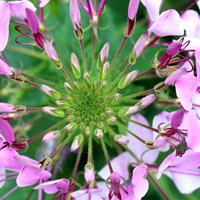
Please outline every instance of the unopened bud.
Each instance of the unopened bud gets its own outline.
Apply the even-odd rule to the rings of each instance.
[[[51,60],[54,65],[56,68],[57,69],[62,69],[63,67],[63,65],[60,59],[56,60]]]
[[[65,101],[55,101],[56,104],[61,107],[65,109],[67,109],[71,107],[71,104],[70,104]]]
[[[78,83],[77,82],[73,82],[74,89],[78,92],[82,91],[81,90],[81,89]]]
[[[75,102],[74,101],[74,99],[69,95],[67,95],[65,96],[66,100],[67,100],[71,103]]]
[[[85,172],[84,176],[87,183],[89,184],[94,181],[95,177],[94,170],[87,167],[85,171]]]
[[[66,82],[64,82],[64,86],[66,91],[70,94],[73,93],[73,90],[70,84]]]
[[[110,117],[105,121],[109,124],[114,124],[116,121],[117,120],[116,117],[112,116]]]
[[[47,106],[43,107],[42,106],[42,111],[48,114],[58,117],[63,117],[65,113],[63,111],[53,107]]]
[[[121,97],[121,94],[117,93],[112,97],[112,103],[116,103]]]
[[[118,84],[118,87],[121,89],[125,87],[134,80],[137,75],[139,71],[137,70],[135,70],[131,72],[126,75],[122,78]]]
[[[97,63],[97,69],[99,69],[100,70],[105,62],[108,56],[109,50],[109,43],[107,42],[103,47],[99,54],[98,60]]]
[[[105,111],[106,113],[106,114],[110,115],[114,112],[113,111],[112,109],[108,107],[108,109],[107,107]]]
[[[146,141],[145,143],[145,147],[149,148],[150,149],[155,149],[154,145],[153,147],[153,142],[151,141]]]
[[[110,65],[109,61],[108,60],[103,66],[102,71],[101,78],[103,81],[106,76]]]
[[[20,84],[24,82],[25,81],[25,77],[23,76],[19,73],[16,73],[7,77],[17,83],[21,83]]]
[[[103,81],[101,85],[101,88],[100,88],[103,93],[105,93],[107,91],[108,87],[107,81]]]
[[[79,135],[75,137],[71,146],[70,151],[72,152],[78,149],[82,143],[84,138],[83,135],[79,134],[81,135]]]
[[[93,83],[93,87],[96,91],[98,88],[98,83],[99,82],[95,81]]]
[[[126,25],[125,24],[124,32],[124,36],[127,37],[131,37],[134,31],[135,25],[136,20],[134,20],[136,19],[132,20],[128,18],[128,21]]]
[[[54,140],[60,136],[60,131],[52,131],[48,133],[43,137],[42,142],[46,143],[50,142]]]
[[[129,142],[129,138],[127,136],[123,135],[115,135],[114,140],[121,144],[128,144]]]
[[[76,117],[73,115],[69,115],[66,120],[70,122],[75,121]]]
[[[90,86],[91,84],[91,80],[90,76],[88,72],[85,72],[84,75],[83,79],[84,78],[83,80],[86,85]]]
[[[103,136],[103,131],[100,129],[96,129],[95,128],[94,133],[98,138],[102,138]]]
[[[56,99],[60,99],[61,98],[61,94],[54,89],[46,85],[40,85],[40,89],[49,96],[50,96]]]
[[[78,124],[76,123],[72,123],[74,122],[70,123],[64,127],[67,131],[77,130],[76,129],[78,128]]]
[[[151,95],[147,95],[147,96],[140,100],[141,101],[137,103],[136,106],[138,105],[141,109],[145,108],[146,107],[152,103],[156,98],[157,97],[153,94],[149,94]]]
[[[134,106],[130,107],[126,107],[122,109],[118,112],[118,115],[122,117],[122,116],[126,116],[131,115],[134,113],[139,111],[140,109],[140,107],[138,106]]]
[[[86,125],[84,122],[81,122],[79,125],[80,130],[81,130],[85,129]]]
[[[81,75],[80,67],[79,62],[75,54],[72,52],[71,55],[71,61],[72,71],[75,78],[79,79]]]
[[[47,157],[38,162],[42,165],[41,166],[40,171],[37,173],[39,173],[44,169],[51,165],[52,161],[50,157]]]
[[[86,127],[85,129],[85,133],[88,135],[90,135],[92,133],[92,129],[90,127]]]
[[[43,42],[44,48],[48,56],[52,62],[55,62],[59,60],[57,55],[52,45],[48,40],[44,39]]]
[[[160,82],[162,83],[159,83],[156,85],[154,87],[155,92],[162,92],[166,90],[169,86],[167,84],[166,86],[164,82]]]
[[[16,105],[14,108],[15,111],[16,109],[16,112],[21,112],[22,113],[26,111],[26,107],[21,105]]]
[[[98,122],[97,125],[98,128],[103,129],[104,127],[104,123],[102,122]]]

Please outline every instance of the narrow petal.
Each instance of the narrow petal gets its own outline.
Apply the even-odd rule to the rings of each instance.
[[[150,31],[161,37],[172,35],[182,35],[184,34],[184,30],[183,28],[181,19],[177,11],[172,9],[169,10],[165,11],[164,11],[149,29],[149,31]]]
[[[0,103],[0,112],[5,113],[9,113],[16,112],[15,106],[14,106],[10,104],[4,103]]]
[[[0,60],[0,72],[7,76],[14,74],[13,73],[10,67],[1,59]],[[0,52],[1,51],[4,49],[1,50],[0,48]],[[0,30],[1,32],[1,28]]]
[[[176,156],[176,151],[173,152],[173,153],[166,157],[162,163],[160,165],[158,171],[157,178],[158,180],[161,176],[162,171],[164,171],[172,162],[175,158]]]
[[[171,125],[173,129],[176,129],[182,124],[184,115],[184,109],[180,109],[174,113],[171,120]]]
[[[70,13],[72,24],[75,30],[78,28],[75,26],[81,27],[81,21],[79,8],[76,0],[71,0],[70,3]]]
[[[24,187],[37,183],[40,179],[44,180],[49,179],[52,175],[48,171],[44,170],[43,169],[40,173],[39,170],[39,169],[34,168],[25,166],[21,171],[19,175],[16,180],[18,186],[20,187]]]
[[[130,0],[128,8],[128,18],[132,20],[134,20],[135,16],[136,16],[139,4],[140,1],[138,0]]]
[[[34,13],[31,9],[27,8],[26,11],[26,18],[28,22],[28,24],[33,34],[37,34],[39,30],[39,23],[36,15],[35,12]]]
[[[7,44],[9,35],[9,26],[10,16],[10,12],[8,3],[4,1],[0,1],[0,20],[1,24],[0,29],[0,51],[3,51]]]
[[[6,121],[0,118],[0,132],[6,141],[11,144],[15,141],[14,133],[12,128],[10,124]]]
[[[0,167],[0,174],[3,176],[0,176],[0,184],[0,188],[4,185],[5,181],[1,181],[2,180],[6,178],[6,175],[2,175],[7,173],[6,172],[4,168]]]
[[[198,82],[197,83],[197,78],[194,76],[188,75],[184,75],[177,79],[177,80],[175,84],[176,89],[176,93],[180,101],[180,102],[184,108],[184,109],[188,111],[192,108],[192,104],[190,99],[192,98],[196,91]]]
[[[9,4],[10,11],[10,15],[13,17],[18,18],[23,20],[26,19],[26,8],[28,8],[32,10],[34,12],[36,11],[36,7],[29,1],[10,1]]]
[[[196,152],[200,152],[200,122],[196,115],[196,112],[194,110],[190,110],[188,113],[188,137],[187,144],[189,148]]]

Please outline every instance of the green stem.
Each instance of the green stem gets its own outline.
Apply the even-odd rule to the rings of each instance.
[[[49,85],[51,85],[57,87],[64,87],[60,85],[47,80],[45,80],[41,78],[35,77],[22,73],[21,73],[23,76],[37,81],[45,83]]]
[[[49,60],[48,56],[44,54],[40,55],[42,54],[37,54],[32,50],[26,48],[13,46],[9,45],[8,46],[7,44],[6,49],[17,52],[18,53],[23,53],[23,54],[38,58],[44,60]]]
[[[39,87],[37,88],[41,87],[37,84],[27,80],[24,80],[24,83],[26,83],[35,87]]]
[[[113,173],[113,169],[110,161],[109,156],[107,152],[107,151],[103,138],[100,138],[100,142],[101,142],[105,157],[107,161],[109,167],[110,173]]]
[[[124,97],[120,98],[119,101],[121,101],[129,99],[143,95],[145,95],[151,93],[155,91],[153,87],[152,89],[151,89],[144,91],[131,95]]]
[[[92,163],[92,134],[89,135],[88,146],[88,162]]]
[[[120,46],[111,64],[109,68],[106,76],[105,79],[106,80],[110,73],[119,55],[127,39],[128,38],[124,36],[124,37]]]
[[[78,40],[80,41],[81,50],[83,62],[84,68],[84,72],[86,72],[87,71],[87,67],[85,55],[84,49],[83,40],[82,39]]]
[[[117,67],[109,74],[112,75],[113,74],[125,65],[128,61],[129,60],[129,56],[127,56],[127,58]]]
[[[115,122],[115,126],[116,125],[120,127],[129,133],[140,141],[145,144],[145,141],[141,138],[139,137],[128,129],[122,125],[117,122]]]
[[[141,123],[130,119],[125,117],[122,117],[120,118],[131,122],[143,127],[151,130],[159,133],[160,132],[156,129]]]
[[[73,79],[69,73],[64,66],[60,69],[60,70],[70,83],[73,88]]]
[[[72,175],[70,179],[70,181],[71,183],[74,179],[77,171],[81,156],[83,150],[84,142],[84,140],[81,146],[80,146],[78,154],[75,165],[73,170]]]
[[[70,132],[69,132],[68,136],[64,141],[57,149],[57,150],[50,155],[50,158],[53,159],[57,154],[57,153],[61,152],[60,151],[67,143],[71,138],[75,132],[77,130]]]
[[[91,65],[91,69],[90,72],[91,70],[91,74],[92,76],[94,62],[95,58],[95,35],[93,30],[92,39],[92,54]]]
[[[127,66],[120,74],[114,81],[110,86],[107,91],[107,93],[114,87],[117,82],[118,84],[118,82],[121,78],[128,70],[131,66],[131,64],[128,64]]]
[[[65,122],[66,122],[66,119],[65,119],[61,121],[49,128],[43,132],[36,136],[28,140],[27,142],[30,143],[38,139],[43,136],[47,133],[56,128]]]

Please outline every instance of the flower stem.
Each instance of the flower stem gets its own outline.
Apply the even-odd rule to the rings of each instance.
[[[149,73],[154,71],[156,69],[154,68],[150,68],[150,69],[137,76],[134,80],[136,80],[145,75]]]
[[[35,87],[39,87],[37,88],[41,87],[37,84],[27,80],[24,80],[24,83],[26,83]]]
[[[151,130],[159,133],[160,132],[156,129],[146,125],[138,122],[125,117],[122,117],[120,118],[131,122],[143,127]]]
[[[71,183],[74,179],[77,171],[81,156],[83,150],[84,142],[84,140],[81,146],[80,146],[78,154],[75,165],[73,170],[72,175],[70,179],[70,181]]]
[[[86,72],[87,71],[87,67],[85,55],[84,49],[83,40],[82,39],[78,40],[80,41],[81,50],[83,62],[84,68],[84,72]]]
[[[117,122],[115,122],[115,126],[116,125],[120,127],[131,134],[133,136],[143,143],[145,144],[145,141],[141,138],[139,137],[128,129],[122,125]]]
[[[91,69],[90,69],[91,75],[92,75],[92,72],[93,72],[94,59],[95,60],[95,34],[94,34],[94,30],[92,34],[92,58],[91,58]],[[92,29],[93,30],[93,29]]]
[[[110,173],[113,173],[113,169],[110,161],[109,156],[107,152],[107,151],[103,138],[100,138],[100,142],[101,142],[104,153],[105,156],[109,167]]]
[[[162,189],[155,180],[152,175],[148,172],[148,174],[151,179],[157,187],[162,194],[165,198],[166,200],[170,200],[163,190]]]
[[[155,91],[153,87],[152,89],[151,89],[144,91],[131,95],[124,97],[121,98],[117,101],[121,101],[129,99],[143,95],[145,95],[151,93]]]
[[[124,61],[111,72],[110,75],[114,74],[116,72],[128,62],[129,58],[129,56],[127,56]]]
[[[47,133],[56,128],[65,122],[66,122],[66,119],[63,119],[63,120],[54,125],[43,132],[36,136],[28,140],[27,142],[30,143],[38,139],[43,136]]]
[[[131,66],[131,64],[128,64],[127,66],[120,74],[114,81],[110,86],[107,91],[107,93],[114,87],[117,82],[118,84],[118,82],[121,78],[128,70]]]
[[[89,135],[88,146],[88,162],[92,163],[92,134]]]
[[[106,76],[105,79],[108,77],[116,61],[124,45],[127,39],[128,38],[124,36],[124,37],[120,46],[111,64],[109,68]]]
[[[73,88],[73,79],[64,66],[60,69],[60,70],[70,83]]]
[[[50,155],[50,158],[53,159],[57,154],[67,143],[73,135],[74,134],[76,130],[75,131],[69,132],[68,136],[65,140],[57,149],[57,150]]]

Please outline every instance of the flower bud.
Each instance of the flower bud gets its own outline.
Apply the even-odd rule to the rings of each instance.
[[[112,103],[115,103],[120,99],[121,95],[122,94],[116,93],[112,98]]]
[[[109,42],[107,42],[103,47],[99,54],[98,60],[97,63],[97,69],[99,69],[100,70],[105,62],[108,56],[109,50]]]
[[[110,178],[111,183],[119,183],[121,179],[120,173],[119,175],[117,172],[112,172],[112,173],[109,178]]]
[[[116,121],[117,120],[116,117],[112,116],[110,117],[105,121],[109,124],[114,124]]]
[[[66,120],[70,122],[73,121],[75,121],[76,117],[73,115],[69,115]]]
[[[79,79],[81,75],[80,67],[78,59],[74,53],[72,51],[71,56],[71,61],[72,71],[75,78]]]
[[[72,23],[74,29],[77,30],[77,28],[81,28],[81,20],[79,8],[76,0],[71,0],[70,3],[70,15]]]
[[[66,129],[68,131],[76,130],[78,128],[78,124],[76,123],[72,123],[74,122],[70,123],[63,128]]]
[[[90,76],[88,72],[85,72],[84,75],[83,79],[84,78],[83,80],[86,85],[89,86],[91,85],[91,80]]]
[[[60,101],[62,100],[58,101],[55,101],[56,104],[64,109],[67,109],[71,107],[71,104],[70,104],[65,101]]]
[[[21,105],[16,105],[14,109],[17,111],[15,112],[19,112],[24,113],[26,111],[26,107]]]
[[[74,89],[78,92],[82,91],[81,90],[81,89],[78,83],[77,82],[73,82]]]
[[[69,83],[65,82],[64,81],[64,86],[66,91],[70,94],[74,92],[73,89]]]
[[[103,81],[101,85],[101,86],[100,90],[104,93],[107,91],[108,87],[107,81]]]
[[[137,70],[135,70],[131,72],[126,75],[122,78],[118,84],[118,87],[121,89],[125,87],[134,80],[134,79],[137,75],[139,71]]]
[[[83,135],[79,134],[81,135],[79,135],[75,137],[71,146],[70,151],[72,152],[78,149],[82,143],[84,139]]]
[[[146,107],[152,103],[156,98],[157,97],[153,94],[149,94],[151,95],[148,95],[140,100],[140,102],[136,104],[137,107],[137,105],[142,109]]]
[[[102,138],[103,136],[103,131],[100,129],[96,129],[95,128],[94,133],[98,138]]]
[[[52,131],[48,133],[43,137],[42,142],[46,143],[50,142],[54,140],[60,136],[60,131]]]
[[[0,114],[1,112],[8,113],[12,113],[17,111],[14,105],[9,104],[5,103],[0,103]]]
[[[52,161],[50,157],[47,157],[43,159],[39,162],[41,165],[40,171],[37,173],[39,173],[44,169],[51,165]]]
[[[101,78],[103,81],[105,77],[106,76],[110,65],[109,61],[108,61],[103,65]]]
[[[155,92],[161,92],[166,90],[169,86],[167,84],[166,86],[164,82],[161,82],[156,85],[154,87]]]
[[[150,149],[155,149],[154,145],[153,147],[153,142],[151,141],[146,141],[145,143],[145,147],[149,148]]]
[[[85,172],[84,176],[87,183],[89,184],[94,181],[95,177],[94,170],[87,167],[85,171]]]
[[[81,130],[85,129],[86,125],[84,122],[81,122],[79,125],[80,130]]]
[[[42,106],[42,111],[48,114],[58,117],[63,117],[65,113],[63,111],[53,107],[47,106],[43,107]]]
[[[105,111],[106,113],[106,114],[110,115],[114,112],[113,111],[112,109],[108,107],[108,109],[107,107]]]
[[[121,144],[128,144],[129,142],[129,138],[127,136],[123,135],[115,135],[114,140]]]
[[[93,83],[93,87],[96,91],[98,88],[98,83],[99,82],[95,81]]]
[[[15,82],[20,84],[24,82],[25,80],[24,75],[23,77],[20,73],[17,73],[13,74],[7,77],[9,78],[9,79]]]
[[[130,20],[134,20],[136,16],[138,10],[139,2],[141,1],[137,0],[130,0],[128,8],[128,17]]]
[[[139,37],[141,38],[139,38],[134,46],[133,50],[129,58],[129,63],[131,64],[135,64],[136,60],[140,55],[143,51],[144,50],[147,39],[147,35],[145,34],[144,34]]]
[[[52,45],[48,40],[45,39],[43,40],[44,48],[48,56],[52,62],[57,61],[59,60],[57,55]]]
[[[101,121],[97,123],[97,127],[101,129],[105,128],[104,127],[104,123]]]
[[[126,107],[122,109],[118,112],[118,115],[122,117],[122,116],[126,116],[131,115],[134,113],[139,111],[140,109],[140,107],[136,105],[137,106],[127,107]]]
[[[56,99],[60,99],[61,98],[61,94],[54,89],[46,85],[40,85],[40,89],[49,96],[50,96]]]
[[[85,129],[85,133],[89,136],[92,132],[92,129],[90,127],[86,127]]]

